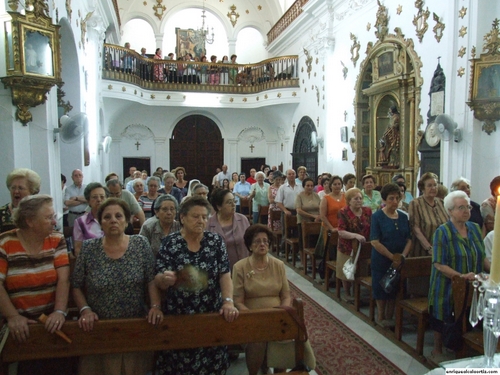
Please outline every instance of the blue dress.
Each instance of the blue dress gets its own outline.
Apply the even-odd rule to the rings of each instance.
[[[218,312],[222,306],[222,299],[219,279],[221,275],[230,272],[228,257],[225,244],[220,235],[210,232],[205,232],[198,252],[193,252],[188,249],[187,244],[180,232],[175,232],[164,238],[157,257],[156,269],[157,273],[162,273],[167,270],[172,271],[177,271],[177,284],[167,289],[162,308],[166,315],[182,315]],[[160,352],[157,363],[157,369],[161,375],[224,375],[229,365],[229,360],[226,346],[188,349]],[[189,269],[193,277],[181,277]]]
[[[411,235],[408,217],[405,213],[397,210],[398,218],[396,219],[389,218],[381,209],[372,214],[371,224],[370,241],[377,240],[387,248],[392,254],[402,253]],[[379,253],[376,249],[372,247],[371,262],[372,284],[372,290],[373,298],[377,300],[387,300],[395,298],[396,291],[391,294],[387,294],[380,285],[380,281],[392,263],[392,261]]]

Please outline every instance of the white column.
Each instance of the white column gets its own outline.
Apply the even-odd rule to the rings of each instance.
[[[165,143],[166,143],[167,137],[154,137],[155,147],[155,155],[154,160],[151,161],[151,169],[152,167],[151,173],[156,170],[157,166],[161,166],[166,169],[170,164],[168,148]]]
[[[228,170],[231,171],[236,171],[240,169],[240,154],[238,148],[239,140],[237,139],[227,139],[227,143],[228,145],[227,150],[225,146],[225,148],[224,163],[228,165]]]

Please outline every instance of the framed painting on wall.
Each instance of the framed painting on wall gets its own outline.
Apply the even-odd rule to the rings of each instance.
[[[341,141],[344,142],[348,142],[348,130],[347,126],[343,126],[342,128],[341,126]]]
[[[206,54],[205,44],[203,39],[198,31],[193,29],[184,29],[176,28],[176,54],[177,58],[182,57],[189,53],[193,56],[193,60],[196,57],[200,58]]]

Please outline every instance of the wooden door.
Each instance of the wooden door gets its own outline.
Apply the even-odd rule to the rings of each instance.
[[[245,173],[247,178],[250,177],[250,169],[254,168],[256,171],[260,171],[260,167],[265,164],[265,158],[241,158],[241,168],[240,173]]]
[[[309,117],[305,116],[300,120],[295,136],[292,157],[292,164],[295,172],[299,166],[305,166],[307,169],[307,174],[315,181],[317,180],[318,168],[318,152],[317,147],[313,146],[311,140],[311,133],[316,130],[314,123]]]
[[[192,115],[181,120],[174,129],[170,143],[170,170],[180,166],[185,168],[187,176],[186,180],[197,179],[209,187],[210,187],[216,168],[222,166],[223,162],[223,140],[218,126],[210,119],[201,115]]]

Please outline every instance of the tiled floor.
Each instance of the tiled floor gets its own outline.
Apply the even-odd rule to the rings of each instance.
[[[368,324],[350,311],[319,290],[308,280],[289,267],[287,267],[287,276],[290,281],[333,315],[356,333],[388,359],[401,369],[404,373],[412,375],[419,375],[426,374],[430,370],[417,360],[393,343],[382,334],[377,331],[374,326]],[[233,362],[228,373],[230,375],[247,375],[245,363],[244,355],[240,355],[237,361]],[[432,347],[432,332],[429,331],[426,335],[424,354],[429,354]],[[408,332],[404,334],[403,340],[414,347],[416,340],[416,334]],[[310,374],[316,374],[314,371]]]

